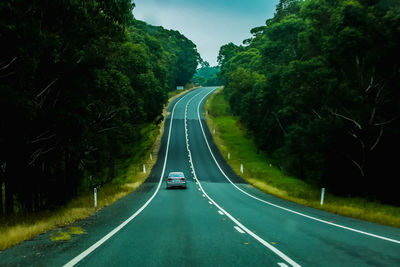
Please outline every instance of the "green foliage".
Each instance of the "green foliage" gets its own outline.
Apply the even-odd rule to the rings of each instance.
[[[394,226],[400,226],[400,207],[396,207],[379,203],[375,201],[369,201],[365,199],[350,197],[340,197],[332,195],[329,191],[325,192],[325,201],[323,206],[320,205],[320,199],[321,189],[295,177],[285,175],[275,164],[274,160],[270,158],[264,153],[260,153],[253,140],[246,133],[246,129],[241,124],[237,117],[233,117],[228,103],[225,98],[222,90],[218,90],[216,93],[212,94],[205,105],[205,109],[209,112],[206,118],[209,128],[216,128],[216,133],[212,136],[222,154],[228,162],[232,169],[239,173],[241,164],[244,164],[244,172],[241,176],[254,186],[265,192],[287,200],[311,207],[325,210],[330,212],[373,222]],[[231,157],[228,159],[228,151]],[[315,164],[320,164],[316,160]]]
[[[400,78],[399,42],[400,8],[398,1],[380,1],[344,0],[340,1],[320,0],[281,0],[272,19],[267,20],[266,25],[252,29],[253,38],[245,41],[246,46],[237,46],[230,44],[221,47],[219,61],[222,77],[226,85],[225,94],[234,113],[239,116],[253,136],[258,147],[274,157],[285,171],[316,185],[329,187],[332,191],[345,195],[357,195],[399,204],[392,191],[397,182],[396,165],[392,156],[400,147],[399,138],[400,100],[398,86]]]
[[[164,72],[169,71],[168,78],[166,81],[171,91],[178,86],[183,86],[190,81],[196,71],[198,63],[202,61],[196,49],[195,44],[177,31],[173,30],[166,30],[161,27],[156,27],[141,21],[136,20],[132,23],[136,29],[131,29],[131,31],[138,31],[142,33],[141,39],[134,38],[133,42],[145,43],[149,48],[149,52],[152,56],[153,68],[158,69],[155,73]]]
[[[209,63],[205,61],[205,62],[202,63],[202,67],[198,69],[194,76],[193,75],[192,82],[204,86],[218,86],[222,84],[222,82],[220,79],[220,69],[218,66],[210,67]]]
[[[76,195],[85,177],[92,177],[86,185],[90,187],[112,181],[115,177],[117,160],[130,158],[142,142],[142,130],[145,125],[160,120],[162,109],[167,99],[167,93],[179,83],[186,83],[192,78],[200,58],[193,43],[178,32],[148,25],[133,18],[132,13],[133,3],[129,0],[106,1],[102,0],[83,1],[1,1],[0,6],[0,40],[2,47],[0,54],[0,112],[5,115],[0,120],[1,129],[0,138],[0,189],[0,214],[44,209],[64,203]]]

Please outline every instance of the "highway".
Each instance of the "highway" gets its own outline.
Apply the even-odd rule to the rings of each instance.
[[[345,217],[306,207],[267,195],[248,184],[232,171],[222,157],[212,141],[212,137],[203,118],[203,105],[208,96],[218,88],[207,87],[194,90],[175,100],[169,107],[158,160],[145,183],[134,192],[113,205],[103,209],[88,219],[75,223],[85,229],[86,235],[75,236],[68,242],[52,243],[47,233],[0,253],[0,266],[400,266],[400,229],[375,224]],[[183,171],[189,181],[187,189],[165,189],[165,176],[172,171]]]

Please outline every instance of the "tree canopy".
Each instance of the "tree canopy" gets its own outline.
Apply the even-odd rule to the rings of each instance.
[[[211,67],[209,63],[207,61],[203,61],[202,63],[201,61],[201,66],[194,75],[192,79],[192,81],[196,84],[204,86],[218,86],[222,85],[222,82],[220,78],[220,68],[217,66]]]
[[[324,0],[281,0],[277,6],[274,17],[267,20],[265,25],[251,30],[253,37],[240,46],[231,43],[221,47],[218,59],[223,79],[226,85],[225,93],[234,113],[239,116],[255,139],[257,146],[274,158],[283,170],[315,185],[327,187],[338,194],[361,196],[390,203],[400,204],[400,200],[394,190],[398,181],[395,155],[400,148],[400,64],[400,3],[393,0],[368,1],[362,0],[342,0],[338,1]]]
[[[73,1],[21,1],[8,0],[0,2],[0,42],[2,46],[0,53],[0,110],[1,114],[0,151],[0,214],[43,209],[64,203],[74,196],[82,186],[88,187],[114,180],[115,160],[131,157],[135,147],[141,143],[141,130],[145,124],[158,120],[167,98],[167,93],[178,84],[184,84],[189,81],[195,72],[200,58],[195,45],[179,32],[152,26],[134,19],[132,12],[134,6],[130,0],[107,1],[103,0]],[[94,178],[86,181],[85,176]]]

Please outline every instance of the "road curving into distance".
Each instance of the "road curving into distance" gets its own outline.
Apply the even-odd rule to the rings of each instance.
[[[194,90],[175,100],[170,106],[158,160],[146,182],[130,195],[97,213],[93,216],[75,224],[87,230],[85,235],[75,236],[69,242],[53,243],[49,240],[50,232],[0,253],[0,266],[142,266],[367,266],[400,266],[400,229],[374,224],[340,216],[309,208],[267,195],[249,185],[231,170],[212,141],[212,136],[206,125],[203,115],[204,100],[218,88],[207,87]],[[188,180],[188,189],[166,189],[164,177],[171,171],[183,171]]]

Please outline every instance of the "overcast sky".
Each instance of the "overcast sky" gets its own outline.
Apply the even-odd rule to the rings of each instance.
[[[258,26],[265,25],[265,21],[273,16],[275,11],[275,7],[279,0],[134,0],[136,6],[133,12],[135,18],[157,26],[162,26],[167,29],[172,29],[177,30],[195,43],[200,54],[203,59],[209,62],[212,66],[217,65],[217,58],[219,50],[221,46],[230,42],[237,44],[241,44],[243,40],[251,37],[250,29]]]

